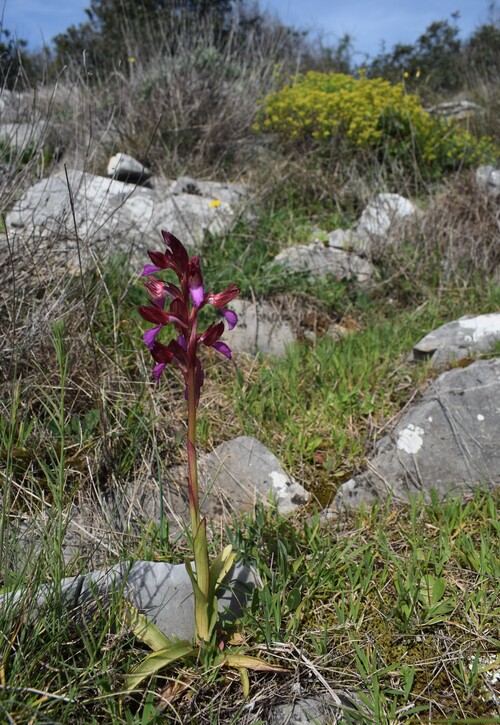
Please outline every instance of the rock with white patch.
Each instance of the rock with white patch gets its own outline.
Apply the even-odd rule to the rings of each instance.
[[[401,418],[392,434],[381,439],[365,471],[341,485],[334,502],[337,508],[357,508],[362,504],[384,499],[391,495],[395,501],[408,501],[410,497],[421,496],[428,500],[432,489],[441,498],[470,491],[481,486],[493,489],[500,483],[500,359],[477,361],[465,368],[459,368],[443,373],[432,382],[420,401],[414,404]]]
[[[236,516],[253,511],[257,502],[274,503],[281,514],[286,515],[296,510],[309,499],[309,493],[283,469],[277,457],[256,439],[248,436],[241,436],[223,443],[207,454],[199,453],[198,468],[202,515],[207,517],[210,526],[218,529]],[[187,471],[184,467],[177,467],[167,472],[163,486],[164,494],[164,511],[170,523],[171,530],[182,530],[189,518]],[[123,492],[122,513],[133,511],[134,522],[153,520],[160,523],[159,488],[156,481],[136,487],[131,483]],[[121,527],[126,528],[129,522],[122,520]]]
[[[398,450],[404,451],[409,454],[416,454],[422,447],[423,443],[424,429],[413,424],[410,424],[406,427],[399,431],[396,444]]]
[[[425,361],[429,360],[432,366],[436,367],[476,355],[494,351],[500,344],[500,313],[492,313],[476,316],[465,316],[445,324],[428,334],[413,347],[414,360]]]

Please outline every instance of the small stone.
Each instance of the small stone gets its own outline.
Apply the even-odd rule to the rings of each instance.
[[[413,356],[416,361],[430,361],[432,367],[436,367],[476,355],[493,352],[500,341],[500,313],[491,313],[477,316],[465,316],[445,324],[429,333],[416,344],[413,349]]]
[[[119,153],[110,158],[107,168],[107,176],[117,180],[132,184],[143,184],[149,180],[152,175],[150,170],[131,156],[124,153]]]
[[[490,196],[497,199],[500,195],[500,169],[490,166],[481,166],[476,171],[476,183],[479,189],[485,192]]]
[[[364,210],[355,228],[355,232],[360,235],[370,238],[377,237],[385,237],[391,230],[391,228],[396,227],[403,222],[416,216],[419,212],[417,207],[410,201],[401,195],[388,193],[378,194],[373,201]]]

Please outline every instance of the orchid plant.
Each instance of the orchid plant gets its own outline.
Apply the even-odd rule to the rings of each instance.
[[[180,241],[170,232],[161,231],[166,247],[166,252],[148,251],[152,264],[145,264],[142,276],[149,278],[145,286],[152,300],[151,304],[139,307],[140,315],[155,326],[144,333],[143,339],[156,363],[153,370],[153,377],[158,382],[167,364],[177,365],[184,377],[188,419],[187,442],[189,505],[195,569],[195,573],[188,561],[186,566],[193,585],[195,604],[196,632],[199,640],[208,642],[214,628],[217,616],[216,586],[233,565],[236,554],[228,546],[209,568],[206,531],[206,519],[200,516],[196,444],[196,416],[203,379],[203,370],[198,354],[200,344],[211,347],[231,360],[231,351],[227,344],[219,340],[225,329],[224,322],[212,323],[202,333],[198,329],[198,315],[204,306],[212,304],[224,317],[230,330],[237,324],[237,315],[225,306],[241,292],[234,283],[218,294],[205,291],[198,255],[189,258],[188,252]],[[162,328],[172,324],[178,336],[166,345],[158,341]],[[180,284],[165,283],[155,276],[158,272],[171,269],[176,275]]]
[[[188,561],[184,562],[193,588],[195,610],[196,646],[187,641],[172,642],[154,625],[136,611],[128,615],[134,631],[155,651],[136,667],[128,679],[127,690],[135,689],[143,679],[176,660],[196,656],[199,651],[211,642],[218,618],[217,589],[233,566],[237,555],[228,544],[210,565],[207,546],[206,519],[200,514],[196,443],[196,416],[203,380],[203,369],[198,353],[201,345],[213,348],[231,360],[231,349],[221,339],[226,324],[230,331],[238,322],[237,314],[226,307],[241,292],[234,283],[218,294],[205,290],[198,256],[190,257],[182,243],[172,233],[161,231],[167,249],[163,252],[148,251],[151,262],[145,265],[141,276],[148,278],[144,285],[151,299],[150,304],[138,308],[142,318],[155,325],[144,333],[143,338],[155,362],[153,376],[157,384],[167,365],[171,364],[179,368],[184,379],[187,405],[187,446],[189,505],[194,566]],[[237,654],[223,653],[221,663],[239,668],[242,675],[247,668],[262,669],[280,669],[268,665],[258,658]],[[199,328],[199,313],[206,305],[212,305],[226,321],[213,322],[201,332]],[[178,278],[178,284],[162,281],[155,275],[165,270],[172,270]],[[173,325],[176,336],[166,344],[159,341],[163,328]]]

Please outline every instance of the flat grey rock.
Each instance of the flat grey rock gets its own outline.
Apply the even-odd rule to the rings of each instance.
[[[231,303],[231,308],[238,314],[238,325],[224,337],[232,351],[253,354],[260,351],[264,354],[282,356],[286,353],[286,349],[296,339],[291,324],[280,315],[280,310],[269,302],[253,301],[237,299]]]
[[[385,238],[394,228],[399,229],[402,223],[418,215],[420,211],[411,201],[400,195],[389,193],[385,193],[377,195],[371,203],[367,205],[355,227],[355,233],[363,237],[374,238]]]
[[[145,166],[128,154],[122,153],[118,153],[110,158],[107,168],[107,176],[120,181],[133,184],[144,184],[152,176],[152,172]]]
[[[428,334],[413,347],[413,358],[418,361],[430,361],[431,365],[436,367],[479,354],[493,352],[500,341],[500,313],[492,313],[476,316],[466,316],[445,324]]]
[[[384,500],[391,494],[394,500],[406,502],[412,497],[421,495],[428,501],[432,489],[441,498],[470,492],[479,487],[492,489],[500,484],[500,359],[478,361],[465,368],[459,368],[441,374],[431,385],[420,401],[412,406],[402,417],[391,436],[386,436],[380,441],[367,469],[359,475],[342,484],[334,500],[335,508],[359,508],[363,503],[370,504],[376,500]]]
[[[479,189],[480,189],[493,198],[500,196],[500,169],[490,166],[481,166],[476,171],[476,183]]]
[[[43,141],[43,137],[47,129],[47,124],[42,121],[36,121],[31,123],[0,123],[0,140],[4,143],[20,152],[22,152],[31,146],[36,147]]]
[[[76,258],[75,224],[81,244],[81,254],[85,265],[95,256],[105,258],[120,249],[130,255],[132,264],[140,267],[146,259],[146,250],[154,245],[161,249],[160,229],[168,229],[189,246],[199,244],[205,233],[220,234],[227,232],[237,217],[237,213],[229,202],[219,199],[214,206],[214,198],[183,193],[174,195],[160,185],[153,189],[78,171],[71,171],[68,176],[74,201],[74,219],[65,173],[55,174],[35,184],[18,200],[7,216],[7,225],[12,231],[41,229],[66,242],[65,258]]]
[[[202,515],[207,517],[208,524],[216,530],[234,518],[253,511],[257,501],[268,502],[273,499],[279,512],[283,515],[290,514],[306,503],[310,494],[285,472],[276,456],[257,440],[248,436],[242,436],[220,444],[211,453],[199,455],[198,464],[199,481]],[[187,471],[183,466],[168,471],[164,485],[164,511],[170,522],[171,531],[182,531],[189,519]],[[160,520],[158,484],[140,484],[140,490],[129,486],[123,493],[124,500],[128,499],[126,516],[130,519],[132,509],[134,521]]]
[[[340,279],[354,280],[362,287],[369,287],[372,283],[374,271],[372,266],[368,260],[364,259],[356,254],[326,245],[320,242],[314,242],[310,244],[292,246],[281,251],[274,259],[274,263],[279,264],[286,268],[295,272],[303,272],[310,278],[321,277],[330,274]]]
[[[92,609],[92,603],[98,600],[103,607],[113,594],[117,593],[153,621],[169,639],[192,639],[195,633],[194,602],[191,582],[184,565],[175,565],[163,562],[137,561],[132,564],[120,563],[110,568],[63,579],[61,585],[63,601],[68,611],[87,606]],[[241,615],[255,586],[259,584],[259,578],[251,568],[241,562],[237,562],[219,589],[218,610],[224,614],[225,621],[231,621]],[[38,592],[31,616],[36,616],[36,610],[51,602],[54,587],[43,585]],[[0,595],[0,606],[11,607],[23,599],[23,591]]]
[[[338,725],[344,722],[352,722],[345,719],[345,712],[354,711],[360,716],[365,712],[359,697],[356,693],[349,694],[341,690],[334,690],[333,695],[301,697],[290,702],[277,705],[271,708],[265,725]],[[362,722],[356,718],[353,722]]]
[[[362,230],[358,232],[352,229],[335,229],[327,235],[328,246],[348,252],[353,252],[357,254],[364,255],[368,254],[371,248],[371,242],[368,236]]]

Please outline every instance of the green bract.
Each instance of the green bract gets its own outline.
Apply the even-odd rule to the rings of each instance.
[[[367,152],[382,161],[399,161],[406,167],[418,163],[422,172],[441,172],[459,165],[485,162],[495,156],[495,147],[489,138],[478,139],[468,132],[448,122],[435,119],[423,109],[419,97],[406,93],[404,83],[393,84],[381,78],[369,79],[362,75],[358,78],[346,74],[311,72],[295,76],[286,87],[267,96],[263,102],[254,129],[259,132],[271,132],[277,135],[282,143],[295,147],[314,146],[320,152],[327,149],[330,160],[333,150],[336,156],[360,156],[365,161]]]

